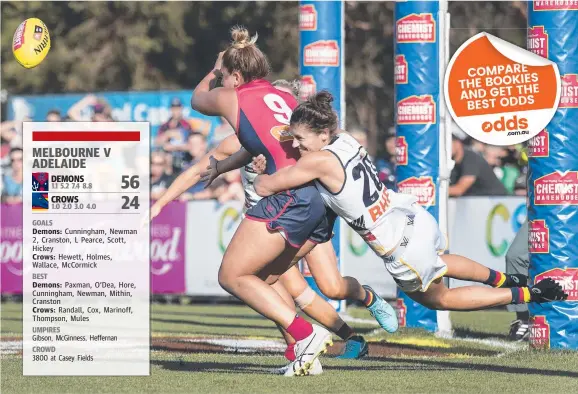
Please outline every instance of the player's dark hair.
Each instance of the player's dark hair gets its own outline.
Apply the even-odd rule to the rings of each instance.
[[[246,29],[236,25],[231,31],[233,42],[223,55],[223,66],[231,73],[238,71],[242,76],[245,83],[258,79],[262,79],[267,77],[270,71],[270,66],[266,57],[263,53],[256,45],[258,35],[251,37]]]
[[[290,120],[291,125],[304,124],[315,133],[320,134],[324,129],[328,129],[331,134],[335,133],[338,128],[338,122],[337,115],[332,107],[333,97],[328,91],[324,90],[314,95],[310,96],[307,100],[298,105],[298,106],[293,112]]]

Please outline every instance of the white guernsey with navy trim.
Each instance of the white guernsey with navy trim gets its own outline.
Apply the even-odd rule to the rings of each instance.
[[[316,185],[326,205],[342,218],[362,237],[378,256],[382,256],[398,245],[407,222],[407,215],[411,215],[415,212],[413,205],[418,201],[413,195],[400,194],[386,188],[380,180],[376,169],[364,148],[351,136],[345,133],[340,133],[333,137],[332,141],[322,149],[333,153],[340,162],[345,175],[345,180],[340,191],[333,193],[326,188],[320,181],[316,179]]]

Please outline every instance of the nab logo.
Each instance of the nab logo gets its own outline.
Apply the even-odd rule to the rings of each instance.
[[[519,118],[515,114],[511,119],[507,119],[503,116],[496,121],[492,122],[488,121],[482,124],[482,131],[485,133],[489,133],[494,131],[499,132],[508,131],[508,136],[513,135],[520,135],[529,134],[528,127],[528,120],[525,118]]]
[[[289,126],[285,125],[281,125],[283,126],[277,126],[273,127],[270,131],[271,135],[277,140],[283,143],[288,142],[293,140],[293,137],[289,130]]]

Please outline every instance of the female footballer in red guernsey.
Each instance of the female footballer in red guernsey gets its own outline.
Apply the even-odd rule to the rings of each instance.
[[[242,300],[249,306],[284,329],[296,340],[295,349],[296,359],[286,373],[287,376],[304,375],[308,373],[313,363],[332,341],[330,332],[320,326],[311,324],[299,316],[270,285],[313,248],[316,243],[327,242],[330,238],[332,225],[325,214],[325,206],[313,183],[260,200],[254,207],[248,210],[226,250],[219,272],[219,283],[226,291]],[[191,99],[192,108],[206,115],[223,116],[233,127],[243,147],[239,154],[248,156],[246,162],[250,162],[251,156],[263,155],[268,158],[267,173],[273,173],[281,168],[295,164],[298,154],[285,133],[293,110],[297,105],[297,101],[291,94],[279,91],[265,80],[269,72],[269,65],[265,55],[255,46],[256,36],[251,39],[246,29],[236,28],[232,31],[233,45],[220,55],[214,67],[222,73],[222,87],[210,90],[210,84],[216,73],[211,72],[199,83]]]
[[[367,152],[349,135],[339,130],[336,115],[331,105],[333,99],[330,93],[323,91],[311,97],[293,112],[290,125],[294,140],[294,146],[300,150],[302,157],[295,166],[287,167],[273,174],[261,175],[255,179],[255,189],[260,196],[265,196],[314,181],[323,197],[325,204],[345,220],[383,260],[387,269],[399,286],[414,300],[431,309],[472,311],[515,303],[543,303],[567,299],[567,295],[559,284],[549,278],[539,282],[532,287],[527,286],[527,277],[516,274],[506,274],[492,270],[463,256],[448,254],[440,256],[439,251],[445,249],[445,240],[435,219],[417,203],[416,197],[386,189],[377,176],[374,165],[367,156]],[[495,288],[472,286],[448,289],[441,280],[443,276],[486,284]]]

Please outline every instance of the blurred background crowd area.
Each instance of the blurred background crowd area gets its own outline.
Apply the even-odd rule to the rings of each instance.
[[[271,80],[299,78],[298,61],[299,51],[298,2],[1,2],[2,101],[1,126],[2,202],[20,203],[22,191],[22,122],[27,116],[13,116],[7,108],[10,96],[82,94],[75,104],[35,113],[33,121],[77,120],[114,121],[119,107],[118,101],[113,108],[100,92],[150,92],[192,89],[213,66],[217,53],[228,45],[230,39],[229,28],[240,23],[259,35],[258,45],[269,57],[271,64]],[[372,157],[383,181],[389,188],[395,188],[396,145],[395,141],[393,67],[394,2],[349,2],[345,2],[346,129],[365,146]],[[189,102],[175,94],[155,126],[151,157],[152,197],[156,198],[169,186],[180,172],[194,164],[207,152],[233,131],[229,125],[217,119],[209,129],[202,120],[190,115]],[[451,151],[456,164],[452,172],[450,193],[453,197],[479,195],[526,195],[526,162],[522,147],[494,147],[470,140],[456,129]],[[526,39],[526,6],[524,1],[449,2],[452,21],[450,40],[451,52],[476,33],[484,31],[522,46]],[[32,15],[40,15],[51,30],[53,49],[39,68],[25,70],[15,62],[10,51],[13,33],[20,22]],[[243,200],[244,196],[239,171],[224,175],[207,190],[199,183],[182,195],[182,200]]]

